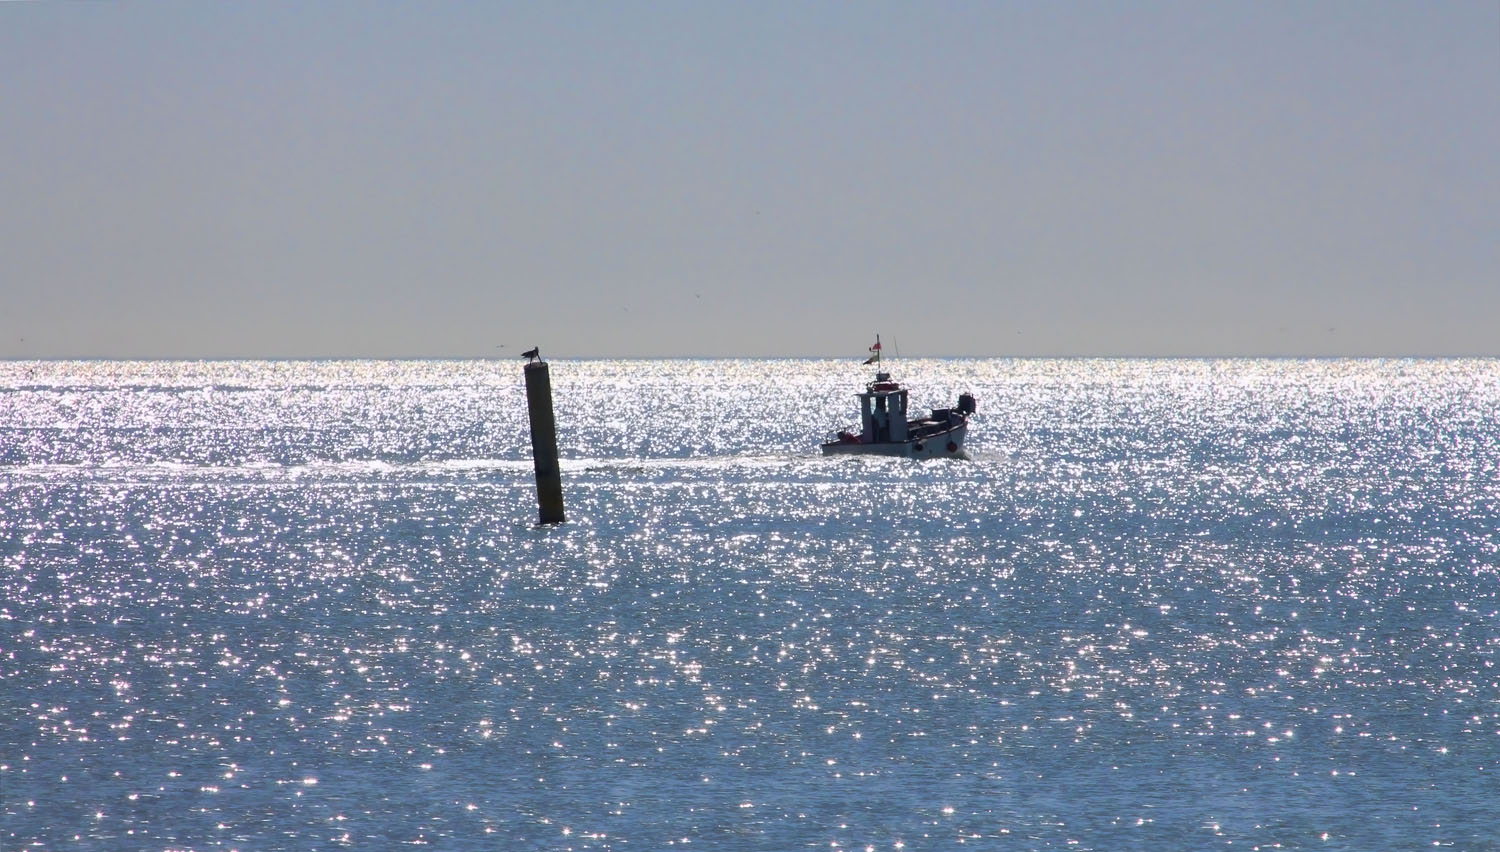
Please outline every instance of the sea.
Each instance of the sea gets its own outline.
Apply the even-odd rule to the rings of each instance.
[[[915,850],[1500,849],[1500,360],[903,359],[884,364],[920,407],[950,406],[963,390],[979,398],[963,459],[823,458],[817,444],[849,423],[870,368],[842,360],[558,360],[550,363],[567,521],[539,526],[521,361],[0,361],[0,849],[11,850]]]

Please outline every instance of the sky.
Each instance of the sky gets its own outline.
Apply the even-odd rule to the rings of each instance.
[[[507,357],[538,344],[546,357],[861,356],[877,332],[906,356],[1500,356],[1500,3],[1231,0],[1220,2],[546,2],[141,2],[0,4],[0,358]]]

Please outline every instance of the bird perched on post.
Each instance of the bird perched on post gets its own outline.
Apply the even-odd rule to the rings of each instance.
[[[539,359],[539,347],[533,347],[533,348],[522,353],[521,356],[530,360],[534,361]]]

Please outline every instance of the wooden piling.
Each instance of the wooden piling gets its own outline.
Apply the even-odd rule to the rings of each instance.
[[[540,520],[540,524],[562,523],[565,519],[549,370],[546,361],[534,360],[524,366]]]

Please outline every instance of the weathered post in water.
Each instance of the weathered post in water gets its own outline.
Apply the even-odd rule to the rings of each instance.
[[[565,520],[549,371],[547,362],[540,360],[538,348],[524,354],[530,359],[524,369],[540,518],[539,524],[561,523]]]

